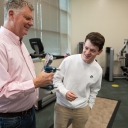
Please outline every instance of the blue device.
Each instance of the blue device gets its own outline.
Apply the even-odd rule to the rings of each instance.
[[[47,53],[45,57],[44,70],[44,71],[48,73],[52,72],[56,72],[56,70],[60,70],[54,67],[50,66],[48,66],[52,63],[53,59],[53,56],[51,54]],[[54,89],[54,85],[52,84],[45,87],[41,87],[48,90],[50,89]]]

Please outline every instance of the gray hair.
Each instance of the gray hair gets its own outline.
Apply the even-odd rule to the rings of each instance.
[[[31,3],[26,0],[5,0],[4,7],[4,17],[5,21],[7,18],[7,14],[10,9],[18,10],[19,8],[19,10],[26,6],[28,6],[31,11],[35,10],[34,9]]]

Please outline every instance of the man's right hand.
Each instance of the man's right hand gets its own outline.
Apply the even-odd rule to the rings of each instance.
[[[53,72],[49,73],[47,73],[43,71],[34,79],[33,80],[35,87],[36,88],[40,87],[44,87],[48,85],[52,84],[54,73]]]
[[[74,100],[77,98],[78,98],[74,92],[68,91],[66,94],[66,99],[72,102]]]

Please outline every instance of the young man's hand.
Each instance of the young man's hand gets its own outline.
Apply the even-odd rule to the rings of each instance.
[[[72,101],[76,99],[77,98],[78,98],[75,93],[74,93],[70,91],[69,90],[66,94],[66,99],[70,101]]]

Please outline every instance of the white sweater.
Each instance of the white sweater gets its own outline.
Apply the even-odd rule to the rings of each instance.
[[[57,86],[56,96],[57,94],[57,103],[63,106],[73,109],[78,108],[82,108],[89,104],[90,107],[92,108],[95,101],[96,96],[101,87],[102,73],[102,69],[99,64],[95,61],[94,61],[90,64],[85,63],[82,59],[81,56],[81,54],[75,54],[77,55],[72,55],[65,58],[59,66],[60,70],[55,73],[53,82],[55,86],[56,88]],[[73,92],[79,97],[75,99],[75,100],[71,102],[66,99],[65,96],[66,94],[69,90]]]

